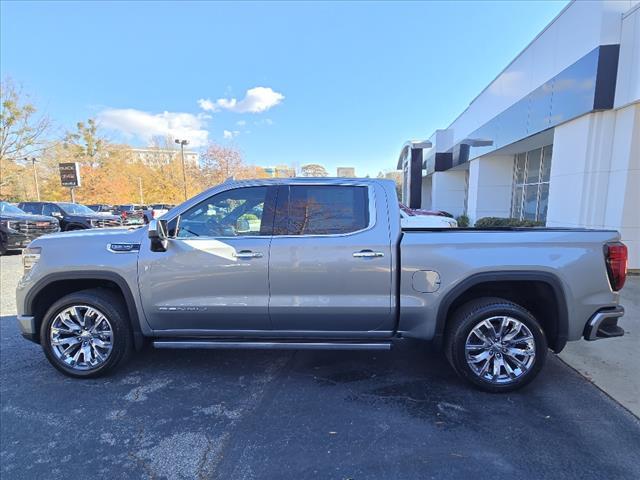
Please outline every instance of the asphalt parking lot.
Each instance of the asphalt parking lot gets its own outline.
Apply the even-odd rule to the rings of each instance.
[[[170,479],[213,478],[233,479],[282,478],[362,479],[419,478],[576,478],[640,478],[640,421],[553,355],[536,382],[515,394],[493,395],[473,390],[458,380],[442,358],[418,345],[405,345],[390,352],[312,352],[175,351],[146,349],[110,378],[80,381],[69,379],[50,367],[38,346],[22,339],[15,323],[14,288],[21,270],[19,254],[1,257],[0,352],[0,475],[3,479],[26,478],[165,478]]]

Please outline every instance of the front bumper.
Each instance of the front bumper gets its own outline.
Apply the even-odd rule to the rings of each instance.
[[[20,232],[14,231],[3,231],[4,235],[6,239],[6,245],[7,249],[19,249],[24,248],[33,240],[44,234],[45,233],[35,233],[25,234]]]
[[[17,322],[23,337],[31,341],[38,343],[38,336],[36,331],[35,322],[35,317],[27,315],[17,315]]]
[[[593,341],[601,339],[619,337],[624,335],[624,330],[617,325],[618,321],[624,314],[624,309],[621,305],[613,308],[600,310],[591,317],[585,326],[584,333],[584,338],[589,341]]]

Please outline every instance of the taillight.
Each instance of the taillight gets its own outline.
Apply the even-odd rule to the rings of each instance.
[[[122,219],[126,219],[127,217],[127,213],[126,211],[122,211]]]
[[[626,245],[620,242],[606,243],[604,249],[608,275],[611,286],[614,291],[620,290],[624,285],[627,273],[627,265],[628,253]]]

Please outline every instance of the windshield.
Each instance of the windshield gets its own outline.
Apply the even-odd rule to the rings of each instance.
[[[0,213],[9,214],[24,214],[27,213],[17,207],[6,202],[0,202]]]
[[[58,203],[58,206],[63,209],[66,213],[70,214],[79,215],[95,215],[96,212],[85,206],[80,204],[68,203]]]

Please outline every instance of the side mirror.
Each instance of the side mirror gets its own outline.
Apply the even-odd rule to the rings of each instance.
[[[153,219],[149,222],[148,229],[148,236],[151,242],[151,250],[155,252],[163,252],[167,250],[168,245],[167,228],[166,221]]]
[[[58,218],[62,218],[63,215],[59,212],[58,211],[54,211],[50,214],[53,216]]]

